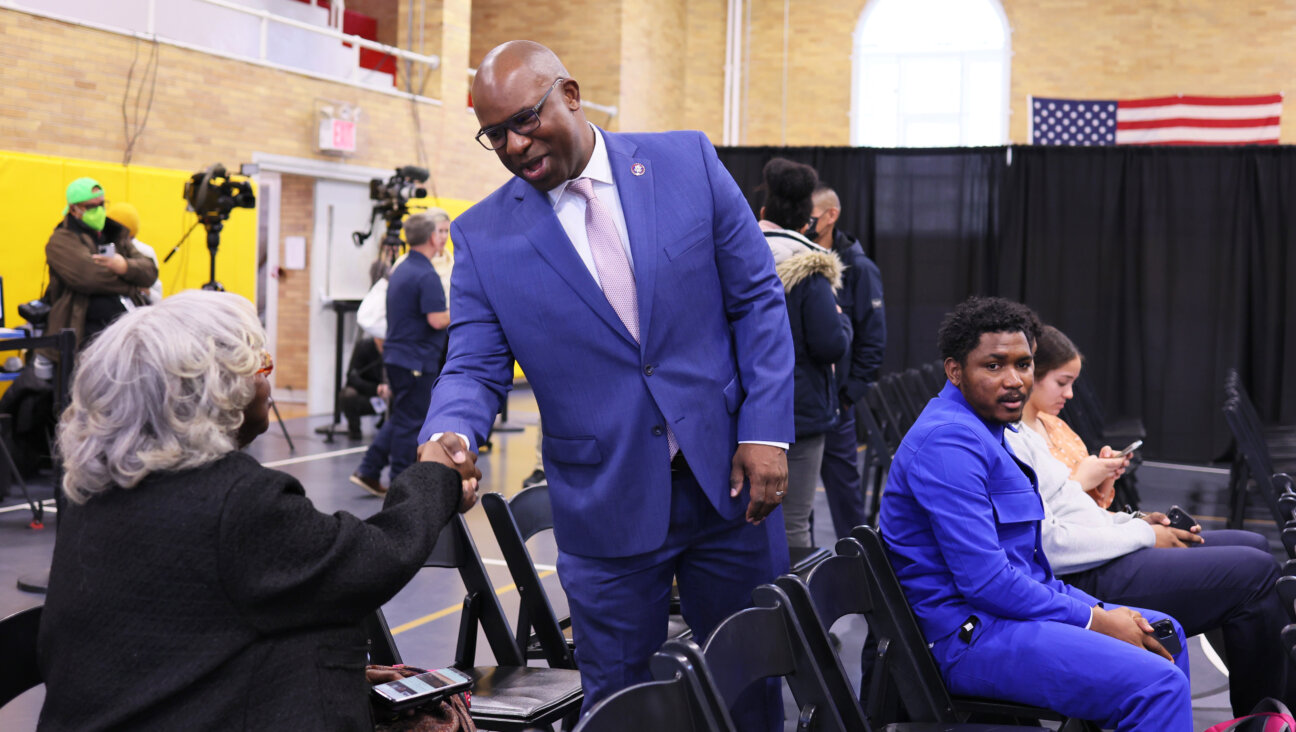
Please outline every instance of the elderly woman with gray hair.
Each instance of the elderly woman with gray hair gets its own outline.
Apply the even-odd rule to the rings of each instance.
[[[238,451],[268,427],[270,356],[263,350],[264,335],[251,303],[234,294],[188,291],[119,318],[81,356],[70,406],[62,418],[57,441],[65,464],[64,487],[70,502],[62,516],[39,638],[40,665],[47,689],[39,730],[154,729],[254,729],[373,730],[365,678],[366,638],[360,623],[413,577],[454,512],[472,507],[479,473],[474,467],[454,471],[449,460],[416,464],[392,484],[382,511],[365,521],[343,511],[329,516],[314,509],[297,480]]]

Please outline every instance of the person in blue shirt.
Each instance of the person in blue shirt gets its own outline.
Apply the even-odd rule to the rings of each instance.
[[[444,248],[448,238],[450,221],[447,216],[422,213],[407,217],[403,229],[409,250],[406,260],[391,273],[387,293],[387,338],[384,343],[383,358],[392,395],[391,416],[392,423],[390,476],[393,480],[416,460],[418,434],[428,410],[431,392],[444,359],[447,343],[446,329],[450,322],[447,300],[441,280],[430,260]]]
[[[1151,636],[1151,624],[1169,616],[1148,610],[1108,605],[1056,579],[1042,550],[1040,522],[1044,513],[1034,473],[1004,446],[1004,428],[1019,419],[1033,384],[1033,350],[1039,322],[1027,307],[1003,299],[973,297],[946,315],[938,340],[948,382],[908,431],[895,457],[882,500],[880,526],[898,577],[951,692],[1047,707],[1068,716],[1094,721],[1109,729],[1177,732],[1193,729],[1187,652],[1175,659]],[[1181,647],[1185,647],[1183,629],[1174,621]]]

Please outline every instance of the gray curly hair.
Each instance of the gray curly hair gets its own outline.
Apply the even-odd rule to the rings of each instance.
[[[65,472],[62,484],[69,499],[79,504],[113,487],[132,488],[152,472],[193,468],[213,461],[237,448],[236,433],[256,390],[254,375],[261,366],[265,335],[252,303],[236,294],[195,290],[178,293],[155,305],[124,314],[79,355],[70,405],[60,420],[57,441]]]

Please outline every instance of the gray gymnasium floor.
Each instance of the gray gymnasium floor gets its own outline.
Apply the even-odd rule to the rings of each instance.
[[[324,512],[344,510],[363,517],[376,512],[382,502],[350,484],[347,478],[358,464],[367,442],[351,443],[340,433],[330,445],[313,428],[328,422],[326,416],[286,420],[286,426],[297,448],[291,452],[276,423],[248,449],[265,464],[283,470],[300,479],[313,502]],[[447,665],[452,661],[463,587],[452,570],[425,569],[383,609],[406,662],[427,666]],[[42,597],[17,590],[18,578],[47,570],[55,537],[53,513],[48,515],[48,528],[37,532],[27,527],[30,515],[13,486],[8,497],[0,501],[0,617],[41,602]],[[1223,527],[1224,497],[1228,471],[1218,467],[1146,463],[1138,472],[1145,509],[1163,509],[1176,502],[1198,518],[1207,529]],[[538,413],[531,392],[524,387],[514,391],[510,399],[510,424],[525,428],[519,432],[495,432],[493,452],[482,456],[483,489],[513,495],[533,468]],[[1210,658],[1199,637],[1190,640],[1195,727],[1200,730],[1230,717],[1227,696],[1227,678]],[[476,508],[467,516],[471,530],[507,614],[514,615],[519,602],[482,509]],[[38,687],[0,710],[0,731],[17,732],[34,729],[44,690]],[[857,684],[859,650],[868,629],[861,619],[845,619],[833,631],[842,639],[844,664]],[[556,554],[549,534],[534,539],[531,548],[559,612],[565,614],[565,602],[552,566]],[[821,545],[832,545],[831,526],[822,491],[816,500],[816,535]],[[1271,540],[1276,538],[1272,523],[1258,514],[1248,527],[1268,531]],[[478,643],[478,663],[490,663],[490,651],[483,638]],[[51,496],[47,477],[44,484],[32,487],[39,497]],[[366,440],[372,435],[372,423],[365,419]]]

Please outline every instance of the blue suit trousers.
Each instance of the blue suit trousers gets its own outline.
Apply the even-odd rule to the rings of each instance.
[[[662,547],[642,554],[620,558],[587,557],[558,551],[558,573],[568,598],[576,650],[585,696],[583,711],[588,712],[596,702],[621,689],[651,679],[649,660],[665,641],[672,581],[678,579],[682,613],[700,646],[721,620],[751,604],[751,591],[790,569],[781,510],[776,510],[759,527],[748,524],[742,516],[726,521],[711,505],[691,472],[687,468],[672,473],[670,528]],[[780,682],[753,686],[734,706],[734,721],[742,732],[783,729]]]
[[[952,694],[988,697],[1048,708],[1068,716],[1093,721],[1118,732],[1189,732],[1193,729],[1187,647],[1182,626],[1174,622],[1183,648],[1173,664],[1152,652],[1078,626],[1051,621],[1026,621],[984,617],[969,643],[952,634],[934,644],[932,649]],[[1155,611],[1133,608],[1153,623],[1170,616]]]

